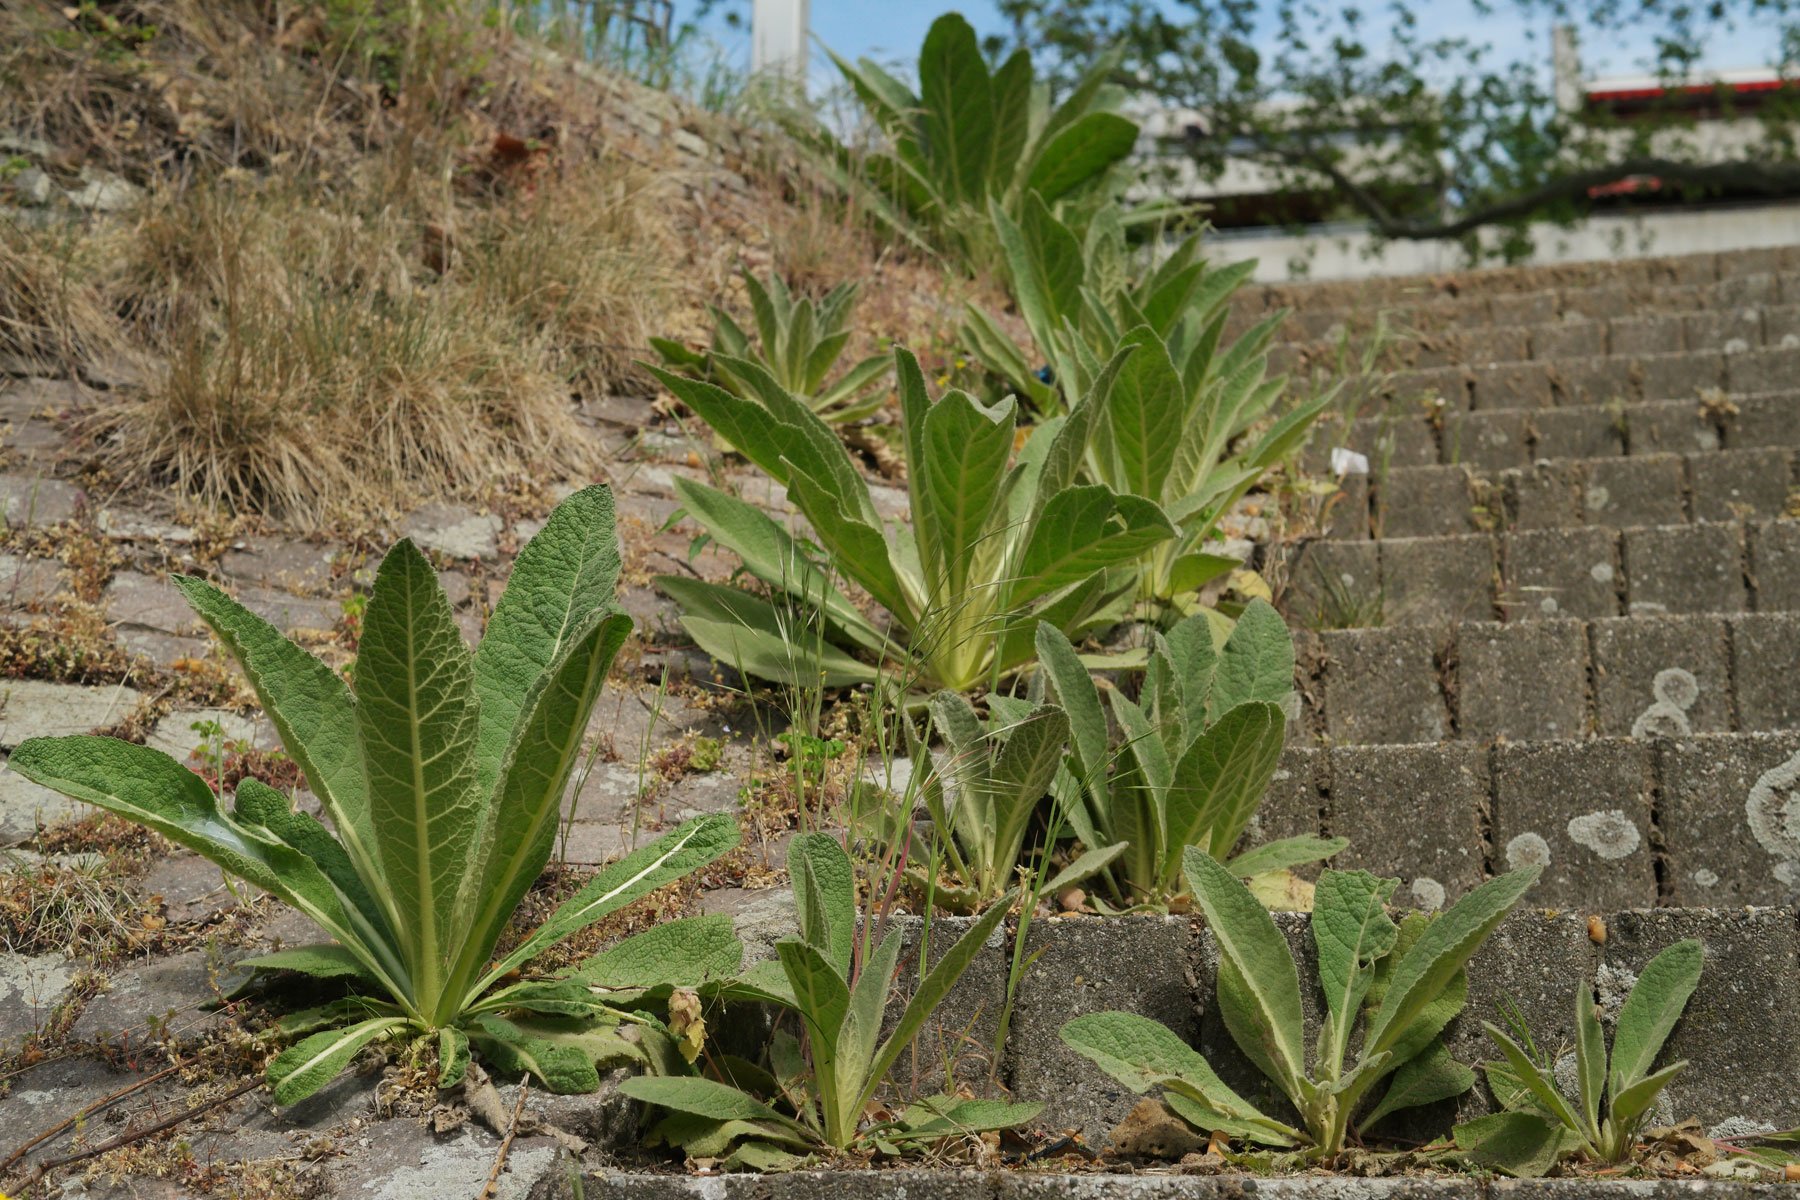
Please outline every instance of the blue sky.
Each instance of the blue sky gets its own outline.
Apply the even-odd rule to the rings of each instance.
[[[901,0],[811,0],[812,27],[817,39],[848,58],[867,55],[885,62],[904,61],[914,56],[932,20],[944,11],[961,11],[981,33],[1004,32],[1005,26],[992,3],[976,0],[955,4]],[[1422,25],[1429,32],[1486,38],[1499,56],[1548,60],[1547,29],[1529,30],[1516,21],[1477,17],[1469,0],[1423,0],[1417,6]],[[1592,36],[1583,39],[1582,56],[1587,74],[1628,72],[1641,69],[1651,49],[1648,38],[1617,42]],[[1707,67],[1765,66],[1777,39],[1742,28],[1735,33],[1717,38],[1708,51]],[[748,34],[717,27],[713,34],[732,62],[748,61]],[[695,11],[696,0],[676,0],[677,23]],[[814,80],[829,72],[829,66],[821,62]],[[745,0],[739,5],[747,17],[750,4]]]

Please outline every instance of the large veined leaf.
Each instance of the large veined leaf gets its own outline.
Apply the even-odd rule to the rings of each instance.
[[[380,866],[368,805],[368,788],[355,704],[348,685],[336,671],[286,638],[279,630],[202,579],[172,574],[171,581],[239,663],[286,750],[303,772],[310,789],[331,816],[336,834],[365,879],[377,878]],[[387,914],[392,921],[397,913],[389,906]]]
[[[706,865],[735,847],[741,834],[734,818],[725,814],[709,814],[687,822],[596,873],[583,888],[552,913],[543,924],[492,969],[469,993],[471,1002],[496,981],[549,947],[635,900]]]
[[[488,1059],[505,1070],[535,1076],[551,1092],[557,1094],[583,1094],[595,1091],[599,1084],[598,1071],[593,1056],[578,1045],[564,1044],[536,1036],[516,1023],[491,1014],[485,1014],[469,1020],[464,1030]]]
[[[379,1017],[344,1028],[328,1030],[308,1037],[283,1051],[268,1067],[267,1078],[277,1104],[293,1104],[314,1093],[341,1073],[362,1050],[379,1037],[398,1030],[408,1024],[405,1018]]]
[[[1620,1011],[1614,1032],[1609,1091],[1616,1104],[1619,1093],[1650,1074],[1654,1061],[1697,986],[1704,965],[1704,950],[1700,941],[1691,939],[1669,946],[1646,965]]]
[[[1128,155],[1136,142],[1138,127],[1128,119],[1112,113],[1088,113],[1047,140],[1026,185],[1046,200],[1054,201]]]
[[[694,987],[711,980],[727,978],[740,968],[744,951],[730,917],[721,913],[665,921],[583,961],[572,977],[590,986],[611,991],[640,991],[671,986]]]
[[[1116,489],[1161,503],[1187,412],[1182,382],[1164,344],[1148,327],[1130,332],[1122,343],[1139,348],[1123,366],[1108,395],[1095,428],[1093,454],[1106,470],[1105,481]]]
[[[1279,613],[1264,601],[1252,600],[1238,619],[1218,657],[1208,704],[1215,719],[1236,706],[1253,700],[1281,704],[1293,689],[1294,654],[1292,637]]]
[[[306,855],[271,836],[259,836],[222,811],[207,782],[160,751],[110,738],[81,735],[27,740],[15,750],[7,767],[25,778],[148,827],[295,907],[356,953],[370,972],[404,996],[406,971],[385,948],[364,938],[330,881]]]
[[[681,576],[658,576],[655,583],[683,609],[682,626],[711,658],[746,675],[806,686],[840,687],[875,682],[879,677],[879,669],[856,659],[805,625],[804,616],[747,592]]]
[[[1285,721],[1279,709],[1269,703],[1251,702],[1236,706],[1191,743],[1176,765],[1165,796],[1169,844],[1164,872],[1172,882],[1186,847],[1198,846],[1217,858],[1229,853],[1246,827],[1278,765],[1284,739]]]
[[[1458,1126],[1455,1133],[1457,1150],[1479,1164],[1515,1177],[1532,1178],[1544,1175],[1580,1140],[1573,1132],[1535,1114],[1520,1112],[1500,1112],[1480,1117]]]
[[[1156,1087],[1174,1088],[1204,1106],[1204,1112],[1195,1114],[1204,1127],[1248,1136],[1269,1144],[1290,1145],[1296,1140],[1293,1131],[1260,1111],[1221,1080],[1206,1059],[1163,1024],[1131,1012],[1099,1012],[1077,1017],[1060,1028],[1060,1039],[1112,1077],[1140,1094]]]
[[[923,146],[946,197],[965,203],[985,193],[995,131],[991,79],[973,27],[958,14],[948,14],[932,23],[920,52],[919,71],[921,111],[918,119]]]
[[[1020,605],[1094,576],[1096,572],[1134,560],[1175,535],[1175,529],[1155,503],[1136,496],[1116,494],[1100,484],[1067,488],[1051,498],[1035,521],[1018,561],[1010,600]]]
[[[1260,1049],[1276,1070],[1275,1080],[1291,1096],[1298,1092],[1298,1083],[1304,1076],[1304,1025],[1297,970],[1288,945],[1264,907],[1241,882],[1206,852],[1189,846],[1184,853],[1185,874],[1222,954],[1241,977]]]
[[[357,708],[370,784],[370,811],[385,883],[408,918],[397,929],[421,1005],[440,1023],[452,956],[470,919],[463,887],[471,863],[479,863],[484,800],[477,776],[478,704],[474,691],[472,661],[431,564],[410,541],[402,540],[383,559],[365,615],[358,660]]]
[[[1332,1060],[1340,1062],[1353,1024],[1372,983],[1376,962],[1395,948],[1400,928],[1389,918],[1384,908],[1396,885],[1396,880],[1377,877],[1364,871],[1346,872],[1325,870],[1316,884],[1310,929],[1316,947],[1318,970],[1333,1034]]]
[[[1014,408],[1010,399],[988,410],[963,392],[948,392],[931,406],[924,419],[921,440],[922,457],[910,463],[916,535],[930,593],[938,605],[965,603],[975,556],[990,534],[996,498],[1013,446]]]
[[[1533,867],[1515,871],[1480,885],[1432,922],[1394,969],[1379,1010],[1370,1021],[1366,1037],[1367,1055],[1391,1050],[1414,1020],[1445,988],[1541,873],[1541,868]]]
[[[1402,1064],[1393,1074],[1393,1078],[1379,1104],[1359,1121],[1358,1130],[1366,1130],[1394,1112],[1456,1097],[1466,1092],[1474,1085],[1474,1072],[1452,1058],[1447,1048],[1440,1042],[1435,1042],[1427,1051]]]
[[[739,1089],[706,1078],[642,1076],[621,1081],[619,1090],[628,1097],[677,1112],[687,1113],[715,1121],[771,1121],[791,1126],[794,1122]]]
[[[855,883],[853,864],[842,845],[831,835],[820,832],[802,832],[790,842],[789,858],[802,936],[824,954],[841,978],[849,979],[856,938]]]

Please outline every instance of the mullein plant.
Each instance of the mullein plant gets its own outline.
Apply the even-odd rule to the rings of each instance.
[[[477,650],[467,648],[431,564],[409,540],[398,543],[381,562],[364,617],[353,690],[340,675],[206,581],[177,575],[174,582],[241,667],[323,813],[322,821],[254,777],[242,780],[228,809],[202,778],[163,753],[116,739],[86,736],[32,739],[16,749],[9,767],[28,779],[145,825],[309,916],[331,940],[248,960],[246,968],[312,974],[345,987],[345,998],[283,1018],[279,1031],[299,1039],[271,1061],[266,1075],[277,1102],[291,1103],[317,1091],[375,1041],[434,1039],[443,1087],[462,1079],[474,1048],[496,1067],[532,1074],[555,1092],[597,1088],[597,1062],[661,1062],[677,1039],[655,1015],[628,1007],[736,969],[737,961],[719,939],[663,929],[557,978],[519,977],[539,955],[647,893],[705,866],[738,842],[737,824],[725,815],[692,820],[601,871],[504,953],[496,953],[515,911],[551,856],[563,795],[608,668],[632,625],[614,600],[620,561],[610,489],[592,486],[566,499],[522,552]]]
[[[774,1170],[791,1168],[813,1158],[860,1150],[899,1157],[952,1139],[1023,1124],[1037,1115],[1042,1105],[936,1095],[888,1108],[876,1104],[891,1071],[1009,911],[1010,904],[997,904],[972,923],[925,974],[891,1026],[886,1021],[904,950],[905,930],[856,917],[854,864],[834,836],[813,832],[794,837],[788,859],[800,932],[776,943],[777,957],[715,990],[721,997],[769,1002],[795,1015],[798,1028],[777,1027],[763,1063],[722,1055],[708,1059],[705,1074],[644,1076],[625,1081],[620,1090],[662,1112],[650,1130],[651,1140],[682,1148],[691,1157],[718,1160],[726,1169]]]
[[[744,399],[755,401],[757,393],[734,364],[751,362],[828,423],[841,424],[860,420],[882,409],[888,393],[879,386],[892,370],[892,359],[885,354],[869,355],[832,376],[852,335],[850,324],[859,287],[855,282],[843,283],[818,300],[794,295],[777,273],[764,282],[745,270],[741,275],[751,304],[754,336],[720,307],[708,306],[714,327],[709,350],[698,353],[673,340],[653,338],[651,343],[668,369],[722,386]]]
[[[756,383],[757,402],[712,385],[658,370],[661,381],[730,445],[782,485],[830,560],[830,573],[803,541],[757,507],[695,480],[676,481],[678,499],[712,539],[738,555],[746,571],[777,598],[678,576],[658,577],[659,586],[681,605],[683,627],[713,659],[753,676],[782,683],[834,687],[901,679],[924,691],[990,686],[1031,659],[1035,625],[1044,620],[1071,634],[1114,623],[1127,613],[1133,582],[1111,575],[1175,536],[1175,528],[1154,502],[1077,478],[1086,443],[1086,427],[1058,422],[1037,425],[1021,443],[1012,399],[988,406],[955,389],[932,401],[915,357],[895,350],[902,434],[908,462],[909,521],[887,521],[877,511],[865,478],[829,426],[754,364],[742,364],[743,377]],[[891,615],[891,623],[870,619],[832,575],[853,583]],[[796,638],[786,605],[817,614],[818,638]],[[1095,379],[1096,394],[1109,391],[1123,355]]]
[[[1050,625],[1038,626],[1038,672],[1033,685],[1044,684],[1060,705],[1070,731],[1066,761],[1055,773],[1053,789],[1068,826],[1091,852],[1114,846],[1095,867],[1104,867],[1097,889],[1116,907],[1162,909],[1185,899],[1183,857],[1191,847],[1222,863],[1238,879],[1257,880],[1329,857],[1346,847],[1346,840],[1301,835],[1246,848],[1241,846],[1280,762],[1286,734],[1286,714],[1293,705],[1294,650],[1287,626],[1276,610],[1258,599],[1249,605],[1217,648],[1210,616],[1190,615],[1165,633],[1151,631],[1146,669],[1135,701],[1111,685],[1102,693],[1070,640]]]

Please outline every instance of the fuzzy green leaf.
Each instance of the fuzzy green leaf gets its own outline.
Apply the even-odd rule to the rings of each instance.
[[[1457,1149],[1474,1162],[1505,1174],[1522,1178],[1541,1177],[1554,1167],[1562,1157],[1573,1149],[1573,1134],[1561,1127],[1534,1114],[1514,1112],[1502,1112],[1481,1117],[1456,1127],[1454,1137]]]
[[[1280,705],[1293,689],[1295,655],[1291,636],[1281,615],[1263,600],[1252,600],[1238,619],[1219,656],[1208,706],[1215,720],[1236,706],[1254,700]]]
[[[1345,872],[1328,870],[1322,872],[1316,885],[1310,929],[1315,944],[1320,982],[1335,1038],[1334,1057],[1340,1060],[1353,1024],[1374,978],[1375,964],[1395,948],[1400,929],[1388,916],[1384,908],[1398,882],[1362,871]]]
[[[589,985],[616,991],[635,991],[671,987],[694,987],[706,981],[730,977],[741,967],[743,950],[729,915],[715,914],[677,919],[659,924],[585,960],[572,976]]]
[[[1614,1098],[1650,1073],[1655,1060],[1697,986],[1704,966],[1704,948],[1698,940],[1690,939],[1670,945],[1646,965],[1620,1011],[1614,1031],[1609,1093]]]
[[[1439,1041],[1394,1071],[1390,1082],[1381,1100],[1358,1124],[1358,1130],[1367,1130],[1392,1113],[1462,1095],[1476,1082],[1474,1072],[1451,1057],[1449,1050]]]
[[[855,943],[855,882],[853,862],[835,837],[821,832],[804,832],[794,837],[789,848],[789,865],[795,881],[794,893],[799,910],[802,937],[816,947],[844,980],[849,978]]]
[[[439,1030],[438,1044],[439,1058],[439,1074],[437,1085],[440,1089],[452,1088],[460,1084],[466,1075],[471,1059],[469,1038],[463,1030],[454,1026],[445,1026]]]
[[[343,1071],[363,1049],[377,1038],[409,1024],[405,1018],[379,1017],[347,1027],[313,1034],[285,1050],[268,1064],[266,1078],[276,1102],[283,1105],[293,1104],[313,1094]]]

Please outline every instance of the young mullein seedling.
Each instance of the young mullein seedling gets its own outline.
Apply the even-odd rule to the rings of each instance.
[[[1202,613],[1185,619],[1165,634],[1153,632],[1143,686],[1136,703],[1115,688],[1106,692],[1123,743],[1115,746],[1095,682],[1067,637],[1046,623],[1037,628],[1040,675],[1065,709],[1071,729],[1067,766],[1056,774],[1055,792],[1072,828],[1086,847],[1124,846],[1104,878],[1118,905],[1165,908],[1181,891],[1183,855],[1190,846],[1209,854],[1239,878],[1251,878],[1326,858],[1345,848],[1346,840],[1303,836],[1281,839],[1236,853],[1279,763],[1285,736],[1285,711],[1292,701],[1294,654],[1290,635],[1281,616],[1263,601],[1252,601],[1220,648],[1213,646],[1212,619]]]
[[[725,1057],[716,1064],[719,1077],[643,1076],[621,1085],[625,1094],[668,1111],[653,1129],[654,1138],[684,1148],[690,1156],[724,1159],[727,1165],[769,1170],[793,1165],[807,1155],[866,1147],[894,1154],[956,1136],[1011,1127],[1031,1120],[1042,1106],[936,1096],[909,1105],[896,1116],[870,1118],[871,1104],[888,1073],[1004,917],[1009,905],[995,905],[956,941],[924,978],[885,1040],[880,1035],[899,965],[904,931],[857,930],[853,865],[843,848],[826,833],[804,833],[794,838],[788,857],[801,934],[776,943],[778,959],[754,969],[720,994],[781,1004],[799,1015],[805,1039],[778,1028],[769,1048],[767,1067]]]
[[[1450,1058],[1439,1035],[1466,1002],[1465,964],[1537,877],[1537,867],[1489,880],[1436,917],[1413,913],[1396,925],[1384,907],[1399,882],[1360,872],[1325,871],[1318,881],[1311,923],[1325,1014],[1310,1068],[1297,968],[1287,942],[1263,905],[1225,866],[1192,846],[1183,856],[1189,882],[1219,949],[1217,1002],[1226,1027],[1243,1054],[1273,1082],[1296,1114],[1291,1122],[1267,1114],[1227,1086],[1205,1059],[1162,1024],[1136,1014],[1113,1012],[1084,1015],[1062,1027],[1063,1040],[1136,1092],[1159,1087],[1169,1107],[1196,1127],[1275,1147],[1294,1148],[1313,1161],[1336,1158],[1352,1129],[1360,1135],[1393,1112],[1459,1095],[1473,1085],[1473,1073]],[[1368,1103],[1386,1080],[1379,1102]]]
[[[410,541],[401,541],[382,562],[364,618],[354,693],[339,674],[207,582],[179,576],[175,584],[237,659],[330,824],[294,808],[290,797],[250,777],[239,784],[229,811],[200,776],[155,750],[104,737],[31,739],[15,751],[9,766],[29,779],[143,824],[307,914],[334,940],[248,961],[249,968],[298,971],[348,982],[350,998],[286,1019],[283,1031],[309,1035],[271,1061],[267,1076],[278,1103],[297,1101],[327,1083],[377,1038],[435,1037],[444,1087],[460,1081],[473,1043],[495,1066],[535,1074],[553,1091],[593,1090],[598,1059],[644,1059],[643,1043],[609,1033],[627,1018],[613,1002],[736,968],[717,937],[655,936],[564,979],[513,981],[517,972],[546,950],[632,901],[712,861],[737,842],[737,826],[729,816],[698,818],[603,870],[497,961],[494,953],[518,905],[551,855],[562,797],[608,667],[631,626],[614,601],[620,561],[610,489],[593,486],[567,499],[520,555],[478,650],[467,649],[432,566]],[[645,975],[645,957],[662,967]]]
[[[903,437],[908,463],[909,520],[890,521],[878,511],[862,472],[830,428],[754,365],[744,364],[744,377],[756,380],[759,402],[746,401],[718,387],[658,371],[657,377],[726,441],[782,484],[832,564],[830,574],[791,531],[751,504],[692,480],[677,480],[676,493],[689,514],[771,591],[821,618],[816,645],[800,644],[782,607],[746,590],[675,576],[658,577],[658,585],[681,605],[683,626],[708,655],[745,673],[799,687],[873,685],[895,675],[929,689],[972,690],[1010,672],[1030,659],[1035,622],[1045,620],[1070,633],[1117,621],[1134,580],[1111,575],[1176,533],[1156,504],[1128,492],[1075,482],[1087,435],[1082,423],[1041,423],[1021,445],[1016,437],[1016,404],[1009,398],[989,407],[954,389],[933,402],[915,357],[895,350]],[[895,618],[886,626],[870,619],[832,575],[854,583]],[[1100,371],[1095,390],[1109,389],[1123,356]]]
[[[1456,1145],[1474,1161],[1507,1173],[1525,1176],[1544,1174],[1562,1158],[1574,1156],[1606,1165],[1625,1162],[1660,1092],[1688,1066],[1684,1060],[1655,1071],[1654,1062],[1697,986],[1703,967],[1703,947],[1698,940],[1685,940],[1663,950],[1645,967],[1617,1015],[1609,1058],[1593,986],[1585,981],[1576,990],[1575,1096],[1565,1095],[1549,1056],[1540,1056],[1522,1022],[1515,1022],[1518,1041],[1489,1022],[1483,1026],[1504,1056],[1482,1066],[1501,1111],[1464,1124],[1455,1130]]]
[[[817,301],[793,295],[777,273],[765,284],[747,271],[741,275],[751,302],[756,334],[755,339],[723,310],[708,306],[715,325],[710,352],[697,353],[669,339],[650,339],[667,368],[722,385],[745,399],[755,400],[755,389],[732,369],[734,362],[751,361],[826,421],[845,424],[879,411],[887,397],[874,387],[891,372],[892,362],[887,355],[873,355],[855,363],[834,380],[828,381],[850,338],[850,321],[859,286],[854,282],[842,284]]]
[[[944,745],[941,767],[908,721],[905,729],[919,795],[941,839],[943,858],[955,877],[927,878],[920,865],[934,860],[931,849],[912,827],[909,813],[891,805],[874,815],[879,838],[891,844],[899,836],[907,838],[908,877],[943,909],[967,913],[998,900],[1013,887],[1027,855],[1027,837],[1059,771],[1069,733],[1069,719],[1058,706],[995,695],[988,697],[989,719],[984,723],[968,700],[958,693],[940,692],[929,700],[930,724]],[[1092,847],[1038,889],[1051,895],[1100,871],[1127,849],[1122,843]]]

